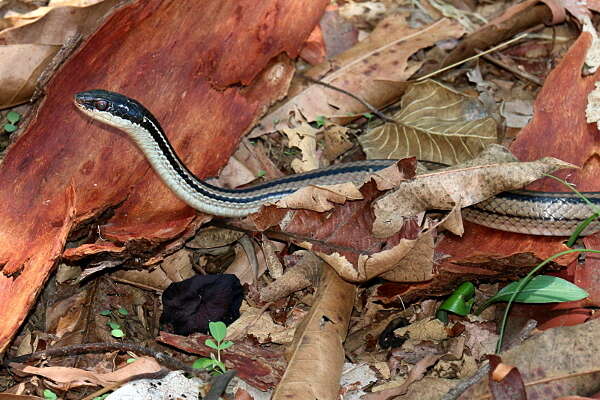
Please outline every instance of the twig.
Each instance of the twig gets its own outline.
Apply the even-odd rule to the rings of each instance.
[[[481,56],[486,60],[498,66],[507,70],[515,75],[524,79],[539,86],[543,86],[543,82],[537,77],[524,71],[522,71],[516,67],[507,64],[502,61],[490,56],[490,55],[485,54]]]
[[[432,72],[415,80],[418,82],[427,79],[440,73],[453,68],[457,66],[472,60],[480,57],[486,54],[490,53],[515,42],[525,37],[529,33],[523,33],[509,40],[491,48],[483,52],[459,61],[450,65]]]
[[[482,379],[488,375],[490,368],[489,362],[478,369],[476,373],[470,377],[461,381],[444,395],[441,400],[455,400],[459,398],[463,393],[473,385],[477,383]]]
[[[392,123],[396,124],[396,121],[386,116],[373,106],[358,96],[350,92],[330,84],[312,78],[307,76],[301,75],[300,77],[312,83],[317,84],[344,94],[350,97],[359,102],[373,113],[383,120]]]

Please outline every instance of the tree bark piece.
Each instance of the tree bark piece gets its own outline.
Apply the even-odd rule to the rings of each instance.
[[[102,237],[122,242],[142,253],[194,229],[196,213],[177,199],[158,179],[140,153],[126,136],[109,127],[93,122],[76,111],[72,103],[73,94],[83,90],[99,88],[122,92],[143,102],[161,122],[183,161],[200,177],[214,176],[226,162],[240,139],[271,103],[285,94],[294,69],[285,57],[273,59],[281,53],[296,56],[303,42],[318,21],[326,5],[324,0],[314,2],[270,0],[257,3],[250,0],[217,2],[140,0],[117,11],[106,22],[59,71],[48,86],[46,99],[28,128],[11,147],[0,170],[0,180],[5,183],[0,189],[0,263],[3,268],[0,277],[0,318],[3,322],[0,332],[0,353],[4,350],[23,319],[63,248],[70,230],[82,222],[92,219],[110,207],[117,207],[114,215],[101,229]]]

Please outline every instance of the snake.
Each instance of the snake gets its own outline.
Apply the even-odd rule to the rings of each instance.
[[[76,107],[94,120],[116,128],[126,133],[142,152],[156,173],[170,190],[185,203],[198,211],[221,217],[243,217],[259,211],[263,205],[272,203],[302,188],[313,185],[331,185],[349,182],[360,184],[373,174],[398,161],[390,159],[357,161],[332,165],[328,167],[286,176],[244,188],[232,189],[218,187],[199,178],[191,172],[177,154],[158,121],[140,102],[119,93],[98,89],[76,93],[74,97]],[[500,193],[493,197],[463,209],[463,217],[470,222],[503,231],[548,236],[569,236],[576,227],[593,213],[587,204],[578,196],[572,193],[517,190]],[[600,192],[585,192],[585,196],[595,205],[600,205]],[[581,234],[585,235],[600,230],[600,222],[594,220]]]

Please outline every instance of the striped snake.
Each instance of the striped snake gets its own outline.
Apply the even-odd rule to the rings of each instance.
[[[102,90],[92,90],[75,94],[74,102],[80,110],[94,119],[115,127],[127,133],[140,149],[161,179],[178,197],[194,209],[213,215],[228,217],[242,217],[258,211],[263,204],[275,201],[303,187],[310,185],[328,185],[349,182],[360,183],[371,174],[392,164],[397,160],[369,160],[340,164],[304,173],[287,176],[242,189],[228,189],[220,188],[198,179],[183,163],[173,149],[156,118],[140,103],[121,94]],[[592,213],[589,207],[576,196],[570,193],[554,193],[526,191],[520,190],[503,193],[463,210],[465,219],[484,226],[507,231],[540,235],[559,236],[568,236],[578,224]],[[600,222],[594,221],[583,233],[588,234],[600,230]],[[600,204],[600,192],[584,193],[595,204]]]

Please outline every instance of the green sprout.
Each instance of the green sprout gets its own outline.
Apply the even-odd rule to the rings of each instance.
[[[448,312],[463,316],[465,316],[470,313],[473,304],[475,300],[475,286],[470,282],[464,282],[442,303],[437,312],[436,317],[443,322],[448,322]]]
[[[326,119],[325,116],[319,116],[315,118],[315,121],[317,128],[320,128],[324,126],[325,124]]]
[[[125,317],[129,315],[129,313],[124,307],[120,307],[114,312],[110,310],[104,310],[99,313],[100,315],[111,318],[107,323],[111,331],[110,332],[113,337],[118,338],[122,338],[126,336],[126,335],[121,326],[115,319],[119,317]]]
[[[219,321],[217,322],[209,322],[209,328],[210,334],[213,339],[206,339],[205,345],[217,351],[217,355],[211,353],[211,358],[200,358],[195,361],[192,366],[194,368],[205,369],[209,370],[214,374],[223,374],[228,370],[221,359],[221,351],[231,347],[234,343],[231,341],[225,341],[227,334],[227,328],[224,322]]]
[[[4,132],[11,133],[17,130],[17,125],[21,118],[21,114],[18,113],[14,111],[7,112],[6,119],[8,122],[3,125]]]
[[[59,397],[51,390],[49,389],[44,389],[43,392],[44,399],[49,400],[55,400]]]

